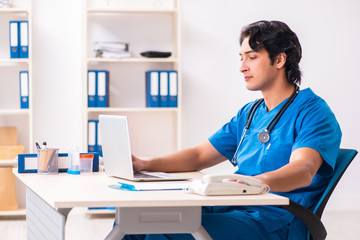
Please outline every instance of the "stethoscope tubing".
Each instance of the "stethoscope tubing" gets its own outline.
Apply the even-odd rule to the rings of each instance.
[[[270,141],[270,134],[273,129],[278,122],[285,111],[288,107],[294,100],[298,94],[299,92],[299,86],[295,85],[295,87],[294,91],[290,97],[269,123],[266,127],[264,131],[260,132],[258,136],[258,140],[262,143],[266,143]],[[236,156],[239,149],[243,141],[247,131],[249,128],[255,113],[257,109],[264,100],[263,97],[262,99],[258,99],[251,107],[247,116],[246,120],[246,124],[244,128],[243,133],[235,152],[232,159],[231,158],[231,163],[235,166],[237,165]]]

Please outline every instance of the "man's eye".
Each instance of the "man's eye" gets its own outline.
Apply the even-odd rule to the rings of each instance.
[[[249,56],[249,59],[254,60],[258,57],[255,56],[251,56],[250,58]]]

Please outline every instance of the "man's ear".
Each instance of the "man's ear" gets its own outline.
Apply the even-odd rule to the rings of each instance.
[[[279,69],[283,67],[285,65],[286,61],[286,55],[285,53],[281,53],[277,55],[275,59],[275,63],[277,68]]]

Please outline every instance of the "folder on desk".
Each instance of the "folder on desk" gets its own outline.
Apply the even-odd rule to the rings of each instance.
[[[177,71],[168,71],[169,77],[168,75],[169,83],[168,81],[169,87],[169,99],[168,97],[169,103],[169,107],[177,107],[178,105],[178,80]]]
[[[168,102],[169,95],[169,91],[168,76],[168,72],[166,71],[160,71],[160,77],[159,75],[160,83],[159,81],[160,87],[160,107],[168,107],[169,105],[169,100]]]
[[[36,173],[38,167],[37,154],[18,154],[17,160],[18,162],[18,172],[21,173]],[[66,153],[59,153],[58,156],[58,160],[59,172],[67,172],[68,166],[68,154]],[[93,163],[93,172],[98,172],[99,170],[99,154],[97,153],[91,153],[94,154]],[[86,153],[80,153],[80,155],[84,154],[88,154]]]
[[[28,58],[29,56],[29,40],[28,25],[28,21],[19,21],[19,40],[20,45],[19,52],[19,57],[22,58]]]
[[[97,130],[97,126],[96,121],[98,120],[88,120],[88,152],[96,152],[96,148]]]
[[[29,76],[28,71],[20,71],[19,77],[20,89],[20,105],[21,109],[28,109],[29,107]]]
[[[157,71],[147,71],[146,74],[146,107],[158,107],[160,106],[159,101],[159,72]]]
[[[19,29],[18,25],[19,25],[18,21],[10,21],[9,24],[9,34],[10,52],[10,58],[18,58],[20,57],[19,42]]]
[[[108,107],[109,105],[109,72],[104,70],[98,70],[97,73],[97,107]]]
[[[96,101],[97,98],[96,93],[96,82],[97,72],[94,70],[88,70],[88,107],[95,107],[97,106]]]

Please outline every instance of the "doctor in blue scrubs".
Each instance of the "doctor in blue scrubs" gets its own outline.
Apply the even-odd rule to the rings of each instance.
[[[241,63],[240,72],[243,74],[247,89],[251,91],[261,91],[263,98],[250,102],[241,108],[233,118],[205,141],[196,146],[162,157],[143,159],[133,156],[133,164],[135,171],[162,171],[169,172],[198,171],[228,160],[238,167],[235,173],[253,176],[269,186],[272,192],[286,197],[310,209],[314,208],[332,175],[342,135],[339,125],[333,113],[325,101],[318,96],[309,88],[300,90],[301,74],[299,63],[302,56],[301,46],[295,33],[284,23],[277,21],[259,21],[244,27],[241,32],[240,41],[241,48],[240,53]],[[306,226],[290,213],[276,206],[223,206],[219,207],[203,207],[202,224],[213,239],[274,239],[304,240],[306,235]],[[190,234],[158,234],[156,235],[128,235],[123,239],[194,239]]]

